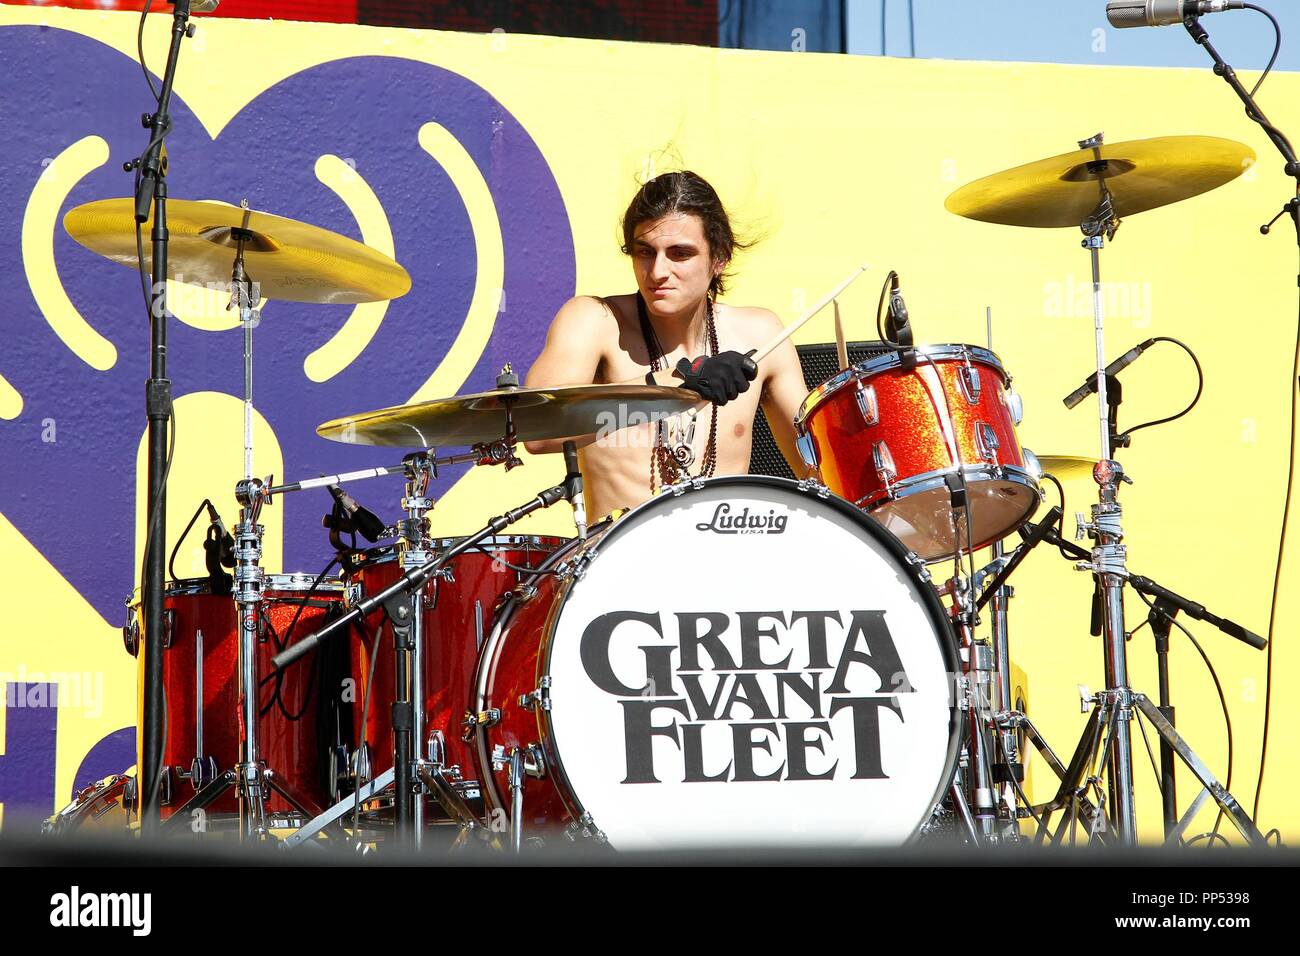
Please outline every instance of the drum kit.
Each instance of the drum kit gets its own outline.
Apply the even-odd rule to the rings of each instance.
[[[1101,440],[1098,458],[1036,457],[1019,443],[1021,402],[992,348],[964,345],[913,346],[906,320],[891,312],[886,354],[843,369],[810,392],[794,424],[811,477],[799,481],[751,476],[685,478],[634,509],[586,524],[576,452],[566,443],[567,477],[464,537],[439,535],[429,483],[442,465],[518,467],[517,443],[594,433],[604,416],[652,421],[696,407],[695,393],[641,384],[523,388],[508,365],[493,390],[344,416],[318,426],[327,440],[410,450],[401,463],[274,486],[252,475],[251,424],[234,538],[211,543],[208,578],[176,581],[166,589],[162,681],[166,704],[157,799],[161,830],[279,840],[281,846],[460,847],[482,843],[503,850],[573,842],[624,849],[747,846],[867,847],[949,839],[972,844],[1136,841],[1130,727],[1145,718],[1162,739],[1167,840],[1176,844],[1207,799],[1213,799],[1250,844],[1264,842],[1254,823],[1173,728],[1166,686],[1158,705],[1128,685],[1123,600],[1125,584],[1157,599],[1169,620],[1179,609],[1260,647],[1262,639],[1127,568],[1120,507],[1114,370],[1105,368],[1098,254],[1124,217],[1194,196],[1232,180],[1253,154],[1243,144],[1205,137],[1170,137],[1109,145],[1098,135],[1071,152],[992,175],[956,191],[946,203],[954,214],[999,224],[1081,228],[1092,259]],[[324,230],[240,207],[173,202],[171,271],[193,281],[233,279],[233,299],[245,315],[246,422],[251,422],[252,276],[266,298],[347,303],[402,295],[411,281],[397,263]],[[1012,698],[1006,581],[1036,544],[1046,539],[1095,577],[1107,680],[1073,755],[1061,760]],[[323,486],[332,489],[334,562],[321,575],[262,572],[260,511],[278,496]],[[87,789],[46,825],[54,833],[140,825],[144,787],[124,773]],[[1059,535],[1060,508],[1034,523],[1045,469],[1087,472],[1099,486],[1083,549]],[[130,200],[90,203],[64,220],[77,241],[119,263],[137,265]],[[391,525],[357,505],[339,484],[398,474],[406,483]],[[577,537],[512,535],[512,523],[565,499],[574,505]],[[1022,787],[1031,745],[1061,781],[1051,801],[1035,806]],[[1174,756],[1186,762],[1202,788],[1181,820],[1171,800]],[[131,654],[142,648],[140,602],[133,599],[125,639]],[[986,607],[992,627],[976,633]]]

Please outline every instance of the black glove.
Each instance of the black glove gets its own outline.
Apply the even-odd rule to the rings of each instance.
[[[757,377],[758,367],[751,357],[756,349],[744,354],[733,351],[726,351],[712,357],[698,357],[693,360],[681,359],[675,369],[684,378],[681,387],[696,391],[704,398],[718,405],[724,405],[749,389],[749,383]]]

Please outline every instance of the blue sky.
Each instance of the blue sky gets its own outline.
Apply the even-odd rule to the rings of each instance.
[[[913,0],[916,56],[937,58],[1040,61],[1106,65],[1213,67],[1208,54],[1195,44],[1181,24],[1158,28],[1112,29],[1105,18],[1106,0]],[[1274,33],[1267,19],[1255,11],[1236,10],[1205,16],[1202,21],[1215,46],[1229,63],[1243,72],[1264,68],[1273,48]],[[909,56],[908,0],[848,0],[849,52],[865,54],[881,53],[881,11],[885,6],[887,54],[894,56]],[[1283,27],[1283,45],[1275,70],[1300,70],[1300,4],[1295,0],[1256,0],[1275,15]]]

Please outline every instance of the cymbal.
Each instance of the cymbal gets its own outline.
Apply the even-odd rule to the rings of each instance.
[[[169,199],[167,205],[169,279],[192,284],[229,283],[236,252],[238,230],[245,230],[244,255],[245,271],[249,279],[260,284],[261,295],[267,299],[302,302],[349,304],[398,298],[410,289],[411,278],[404,268],[385,255],[361,243],[328,230],[291,219],[220,203]],[[133,199],[124,198],[94,201],[72,208],[63,218],[64,227],[76,241],[97,254],[131,268],[138,267]],[[144,226],[144,268],[151,268],[151,218]]]
[[[466,446],[504,438],[507,406],[510,410],[518,441],[533,441],[581,436],[634,424],[641,424],[690,410],[704,402],[696,392],[673,387],[642,385],[578,385],[542,388],[508,388],[364,412],[326,422],[316,429],[318,435],[334,441],[353,444],[408,447]]]
[[[1198,195],[1233,180],[1247,169],[1257,154],[1247,145],[1233,140],[1203,136],[1168,136],[1103,145],[1095,149],[1081,149],[989,175],[959,188],[945,199],[945,207],[956,215],[992,223],[1036,227],[1079,227],[1098,206],[1102,181],[1112,196],[1115,215],[1120,219]]]
[[[1096,459],[1083,456],[1065,455],[1039,455],[1038,460],[1044,473],[1051,473],[1060,480],[1085,480],[1092,481],[1093,469],[1096,464]]]

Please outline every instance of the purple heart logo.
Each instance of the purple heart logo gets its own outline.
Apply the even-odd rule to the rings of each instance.
[[[404,402],[429,377],[455,340],[474,294],[479,256],[469,210],[450,174],[420,144],[421,129],[434,122],[453,138],[482,176],[499,222],[504,265],[502,304],[486,346],[459,392],[490,389],[503,362],[524,370],[540,352],[545,324],[574,289],[575,262],[568,216],[552,172],[527,131],[499,102],[467,78],[425,63],[393,57],[357,57],[321,64],[287,78],[248,103],[213,140],[179,95],[173,99],[169,192],[174,198],[248,200],[251,207],[362,238],[350,209],[314,172],[319,156],[342,157],[368,185],[388,216],[396,258],[412,274],[412,291],[391,303],[375,334],[353,361],[327,381],[314,382],[304,373],[303,360],[335,335],[351,314],[351,306],[269,302],[255,337],[255,405],[276,432],[290,479],[389,463],[393,453],[332,443],[315,436],[315,425],[339,415]],[[134,578],[135,453],[145,426],[143,401],[148,365],[148,325],[137,275],[82,248],[58,225],[52,237],[55,264],[71,304],[118,352],[112,367],[99,371],[71,351],[48,324],[24,276],[14,269],[0,288],[0,314],[9,347],[0,357],[0,373],[23,399],[21,414],[0,424],[6,452],[0,461],[0,510],[108,621],[117,623]],[[8,144],[0,175],[0,262],[22,263],[22,229],[30,196],[51,159],[87,136],[103,137],[110,160],[84,177],[68,194],[57,216],[86,201],[129,195],[132,180],[120,167],[146,144],[138,115],[152,106],[136,62],[96,40],[48,27],[14,26],[0,29],[0,61],[6,63],[8,95],[0,104]],[[206,332],[170,321],[168,370],[177,397],[202,390],[241,394],[241,331]],[[284,509],[284,567],[314,569],[322,563],[321,501],[286,496],[275,503]],[[435,490],[444,490],[464,472],[464,468],[443,471]],[[178,429],[203,427],[180,419]]]

